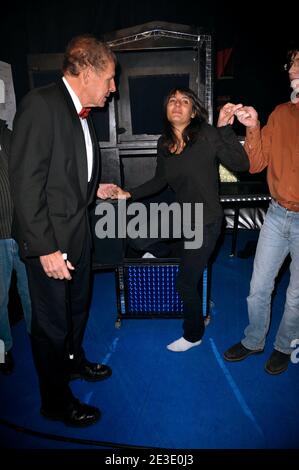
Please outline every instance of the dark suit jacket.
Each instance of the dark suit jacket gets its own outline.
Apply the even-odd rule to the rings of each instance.
[[[99,152],[97,139],[89,116],[88,122],[93,144],[93,177],[88,190],[87,173],[87,157],[83,130],[73,102],[62,80],[55,84],[33,90],[27,94],[20,104],[14,122],[9,170],[12,195],[15,209],[13,224],[13,236],[18,241],[22,257],[29,258],[48,254],[60,250],[67,253],[70,261],[75,264],[80,256],[84,241],[90,236],[88,223],[87,208],[92,201],[99,178]]]

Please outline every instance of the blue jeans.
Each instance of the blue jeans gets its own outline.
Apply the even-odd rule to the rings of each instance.
[[[254,263],[254,267],[250,287],[250,293],[247,299],[249,319],[249,324],[245,330],[245,337],[242,341],[243,346],[253,350],[264,348],[266,336],[269,328],[270,320],[271,298],[274,287],[275,279],[287,255],[291,255],[290,272],[290,280],[287,291],[284,311],[273,347],[280,352],[288,354],[292,353],[291,342],[299,337],[299,212],[290,211],[279,205],[276,201],[272,200],[269,207],[259,238]]]
[[[12,239],[0,239],[0,337],[4,342],[6,352],[11,349],[13,344],[8,312],[9,291],[11,280],[12,270],[15,269],[17,276],[17,285],[22,305],[28,332],[30,334],[31,326],[31,304],[28,286],[27,276],[25,266],[19,256],[18,244]]]

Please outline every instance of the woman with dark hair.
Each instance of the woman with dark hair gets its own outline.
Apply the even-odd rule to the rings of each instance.
[[[149,181],[128,192],[118,188],[109,194],[97,194],[103,198],[130,198],[137,200],[160,191],[168,185],[174,190],[177,202],[182,206],[188,202],[194,210],[195,203],[203,203],[203,214],[202,227],[197,226],[193,211],[191,219],[192,230],[198,231],[202,229],[203,239],[201,246],[196,248],[187,248],[185,243],[183,252],[181,257],[177,282],[177,289],[183,301],[184,320],[183,325],[183,336],[167,346],[168,350],[179,352],[185,351],[200,344],[205,328],[198,288],[203,271],[212,253],[221,230],[223,213],[219,202],[218,185],[218,161],[234,171],[246,171],[249,167],[248,158],[230,126],[234,119],[234,113],[243,105],[226,104],[219,113],[218,130],[207,123],[207,112],[201,104],[194,92],[188,88],[174,88],[168,95],[165,101],[164,116],[164,131],[158,141],[157,154],[157,166],[155,176]]]
[[[182,148],[189,142],[192,144],[196,139],[202,123],[207,121],[208,114],[205,108],[203,107],[195,93],[190,88],[182,88],[178,89],[172,89],[167,96],[164,102],[164,112],[163,119],[164,131],[161,137],[162,146],[166,148],[172,148],[171,153],[181,153]],[[187,104],[188,111],[186,116],[184,116],[183,121],[178,123],[177,120],[182,121],[180,117],[181,111],[172,108],[176,108],[177,94],[184,96],[183,104]],[[186,127],[183,126],[187,123]],[[177,122],[178,125],[174,125]]]

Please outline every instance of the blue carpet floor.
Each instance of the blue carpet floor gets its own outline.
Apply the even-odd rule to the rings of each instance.
[[[0,376],[0,418],[35,431],[56,435],[121,444],[178,449],[276,449],[299,448],[298,426],[299,420],[299,364],[290,364],[288,371],[278,376],[270,376],[264,370],[264,363],[272,351],[274,338],[282,312],[288,280],[287,270],[280,278],[273,303],[273,314],[264,354],[251,357],[241,363],[226,363],[222,357],[223,350],[240,340],[247,322],[246,300],[252,268],[253,256],[246,259],[229,257],[230,237],[226,236],[213,266],[211,297],[214,303],[211,322],[207,329],[201,346],[181,354],[169,352],[164,346],[181,335],[181,320],[123,320],[120,329],[115,328],[116,312],[114,273],[100,273],[95,276],[91,313],[84,341],[85,350],[89,359],[109,364],[114,372],[109,380],[93,384],[78,380],[71,383],[74,393],[83,401],[99,406],[102,411],[102,419],[94,426],[78,430],[69,428],[58,422],[49,422],[40,416],[37,380],[33,365],[29,342],[23,320],[13,327],[15,371],[10,377]],[[93,448],[92,443],[86,446],[28,435],[0,425],[1,447],[24,449],[53,448]],[[244,231],[239,237],[240,248],[257,234]]]

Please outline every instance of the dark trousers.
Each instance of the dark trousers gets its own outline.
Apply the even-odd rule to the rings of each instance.
[[[33,355],[39,381],[42,407],[52,411],[64,408],[73,398],[69,385],[69,375],[71,371],[78,370],[86,359],[82,347],[83,338],[88,316],[89,291],[91,267],[90,250],[89,242],[82,252],[79,262],[71,273],[72,277],[71,281],[49,278],[45,273],[39,261],[31,262],[26,262],[27,273],[32,305],[32,332],[31,339]],[[71,307],[74,359],[70,360],[68,354],[70,327],[67,316],[66,309],[67,282],[69,282],[69,294]]]
[[[204,333],[205,328],[202,307],[202,301],[199,287],[203,272],[214,250],[216,243],[221,231],[222,219],[220,217],[217,221],[203,226],[203,243],[201,247],[197,249],[182,249],[176,285],[178,291],[183,301],[183,312],[184,316],[183,327],[183,335],[185,339],[191,342],[195,342],[201,339]],[[163,238],[158,238],[152,239],[148,238],[128,239],[129,246],[138,251],[149,251],[158,256],[164,256],[163,249]],[[168,249],[164,242],[164,246],[165,254]],[[173,230],[170,226],[170,238]]]
[[[222,219],[214,223],[208,224],[203,226],[203,243],[201,247],[197,249],[184,249],[181,257],[176,285],[178,291],[183,301],[183,312],[184,316],[183,327],[183,335],[185,339],[191,342],[195,342],[201,339],[204,334],[205,328],[202,307],[202,300],[199,293],[199,287],[203,272],[213,252],[221,230]]]

